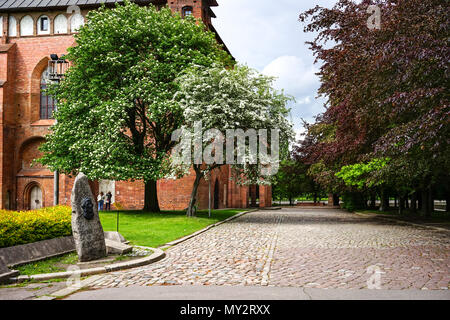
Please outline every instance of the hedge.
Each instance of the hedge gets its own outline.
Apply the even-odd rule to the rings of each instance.
[[[60,206],[48,207],[36,210],[24,211],[19,211],[0,210],[0,248],[35,242],[65,236],[70,236],[72,232],[71,225],[71,208],[68,206]]]

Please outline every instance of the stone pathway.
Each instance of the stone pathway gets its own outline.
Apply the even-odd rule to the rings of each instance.
[[[92,289],[123,287],[134,285],[145,286],[187,285],[260,286],[361,289],[366,288],[448,290],[450,283],[450,233],[360,216],[333,209],[309,209],[296,207],[273,211],[259,211],[250,213],[214,228],[167,250],[167,257],[159,262],[145,267],[105,274],[90,285]]]

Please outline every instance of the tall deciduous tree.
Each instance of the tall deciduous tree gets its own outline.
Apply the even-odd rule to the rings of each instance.
[[[438,181],[449,181],[441,178],[450,172],[449,124],[448,65],[450,50],[448,45],[449,23],[449,2],[444,0],[383,0],[358,2],[347,0],[341,0],[331,9],[317,7],[300,15],[300,20],[308,23],[304,30],[318,32],[318,37],[309,44],[317,59],[323,62],[319,74],[322,83],[319,92],[327,98],[327,109],[310,129],[303,145],[303,151],[314,165],[319,179],[327,173],[332,177],[346,165],[369,162],[374,159],[389,157],[390,161],[380,170],[375,170],[367,179],[381,178],[398,193],[424,191],[423,197],[428,199],[432,185]],[[380,9],[380,28],[371,28],[369,5],[375,5]]]
[[[291,206],[293,203],[296,196],[303,195],[312,195],[315,204],[321,192],[317,184],[308,173],[309,166],[304,163],[299,159],[295,159],[295,157],[292,157],[281,161],[279,170],[274,179],[272,190],[274,197],[283,198],[287,198]]]
[[[179,86],[175,80],[183,70],[193,65],[209,66],[213,64],[232,65],[232,59],[217,43],[214,34],[206,29],[202,23],[189,16],[185,19],[173,14],[169,8],[158,9],[152,5],[142,7],[125,0],[124,5],[118,5],[113,9],[101,8],[88,14],[87,22],[75,37],[77,45],[69,49],[66,58],[72,63],[64,80],[52,92],[58,101],[58,111],[54,114],[57,120],[41,149],[44,153],[42,163],[66,173],[82,170],[90,179],[143,180],[145,184],[145,203],[144,210],[159,211],[156,186],[156,181],[167,174],[168,153],[174,145],[170,134],[182,124],[182,111],[172,99]]]
[[[195,151],[189,154],[194,156],[193,165],[196,176],[187,213],[188,217],[194,215],[198,187],[202,178],[209,172],[225,164],[230,164],[227,159],[233,158],[236,182],[241,183],[270,183],[271,175],[264,175],[264,161],[275,168],[279,165],[279,155],[269,154],[272,146],[271,130],[277,130],[279,138],[279,152],[287,151],[287,146],[293,135],[292,124],[285,118],[289,113],[287,103],[291,98],[273,88],[273,78],[265,76],[245,66],[237,66],[231,70],[216,66],[212,68],[193,68],[179,79],[180,90],[175,99],[183,111],[186,132],[191,138],[195,149],[195,142],[199,137],[200,150],[203,150],[203,159],[195,159]],[[249,133],[252,129],[256,135],[260,129],[267,130],[267,139],[263,139],[263,143],[267,142],[269,158],[263,159],[258,147],[261,146],[261,140],[244,139],[243,144],[239,144],[239,128],[242,133]],[[202,125],[199,132],[195,132],[195,126],[200,120]],[[234,132],[237,136],[230,137],[230,130]],[[227,147],[227,139],[232,140]],[[205,156],[210,158],[207,162]]]

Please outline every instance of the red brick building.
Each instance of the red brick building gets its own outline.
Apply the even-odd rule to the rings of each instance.
[[[32,161],[39,156],[38,146],[43,142],[49,128],[54,122],[51,115],[54,105],[52,99],[44,94],[46,73],[51,54],[64,54],[70,46],[74,45],[73,35],[84,20],[88,11],[97,8],[101,2],[112,3],[121,1],[107,0],[0,0],[0,209],[15,209],[22,210],[53,205],[54,174],[46,168],[38,165],[32,165]],[[225,166],[212,174],[211,189],[213,205],[218,208],[231,207],[247,207],[251,204],[256,205],[256,196],[260,198],[260,206],[271,206],[271,187],[241,187],[230,181],[230,168]],[[139,209],[143,207],[144,197],[144,186],[143,182],[100,181],[91,183],[95,193],[110,191],[114,194],[114,201],[126,209]],[[162,180],[158,182],[158,199],[162,209],[183,209],[187,207],[193,182],[195,176],[191,175],[177,180]],[[186,15],[191,14],[200,19],[217,35],[218,42],[222,42],[210,20],[215,17],[211,8],[218,5],[216,0],[135,0],[140,4],[168,5],[173,11]],[[69,204],[74,177],[59,175],[59,203]],[[208,204],[208,182],[202,181],[198,196],[200,208],[206,208]],[[68,8],[69,5],[79,5],[78,9]]]

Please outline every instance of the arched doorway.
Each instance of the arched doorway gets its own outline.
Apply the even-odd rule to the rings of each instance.
[[[31,187],[29,193],[29,206],[30,210],[33,210],[42,208],[42,189],[37,185],[35,185]]]
[[[214,189],[214,209],[218,209],[219,207],[219,183],[218,179],[216,179]]]

